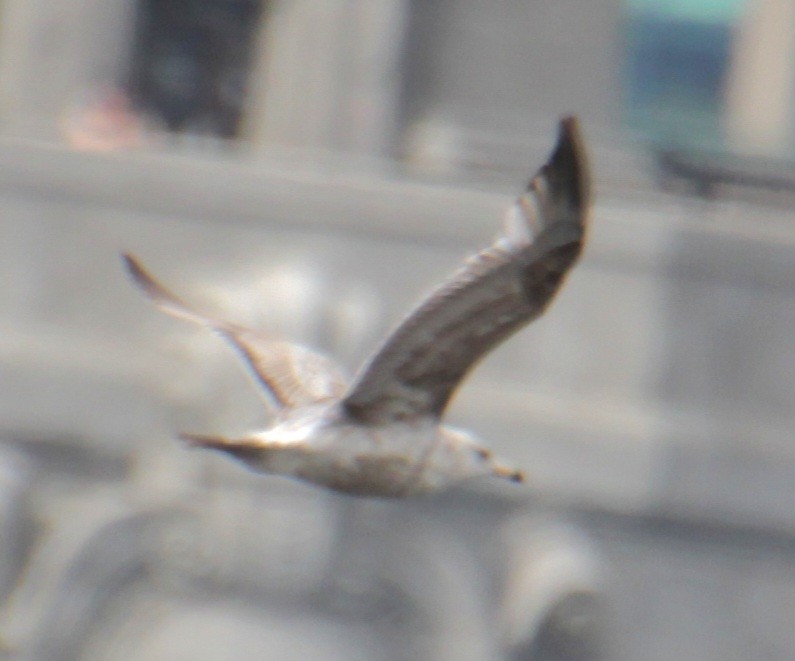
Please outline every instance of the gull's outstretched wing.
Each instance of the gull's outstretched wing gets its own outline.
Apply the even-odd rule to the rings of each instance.
[[[264,333],[219,320],[194,311],[159,283],[130,254],[122,254],[127,271],[133,280],[155,304],[160,309],[170,315],[209,327],[226,339],[244,358],[256,378],[267,391],[276,405],[280,407],[294,407],[343,396],[347,388],[347,381],[335,364],[325,357],[296,344],[272,340]]]
[[[477,361],[504,340],[543,312],[581,251],[589,202],[589,175],[577,121],[570,117],[561,120],[558,141],[549,160],[531,181],[526,191],[509,210],[504,229],[494,244],[468,260],[461,270],[428,297],[387,339],[360,372],[344,400],[348,414],[365,423],[379,423],[421,415],[441,416],[457,385]]]

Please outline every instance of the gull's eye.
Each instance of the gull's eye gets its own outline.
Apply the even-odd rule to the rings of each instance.
[[[476,453],[481,460],[488,460],[491,458],[492,454],[489,450],[482,448],[477,448]]]

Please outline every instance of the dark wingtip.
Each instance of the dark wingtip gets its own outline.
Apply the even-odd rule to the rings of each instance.
[[[195,313],[178,297],[158,282],[153,277],[131,253],[121,252],[121,258],[126,271],[133,282],[160,309],[173,316],[204,325],[209,324],[211,320]]]
[[[135,274],[141,270],[141,268],[136,259],[132,254],[125,251],[123,251],[119,254],[125,269],[132,277],[135,277]]]
[[[128,275],[136,285],[151,297],[154,297],[158,289],[153,279],[134,256],[127,252],[120,253],[123,265]]]
[[[569,206],[577,213],[582,214],[590,203],[590,176],[588,162],[578,119],[572,115],[562,117],[559,123],[557,142],[547,162],[537,174],[547,180],[549,193],[555,202]],[[536,185],[531,181],[531,187]]]

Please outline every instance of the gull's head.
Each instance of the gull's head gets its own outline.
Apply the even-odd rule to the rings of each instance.
[[[494,476],[516,483],[524,482],[524,476],[521,471],[501,463],[488,448],[482,447],[472,436],[466,432],[448,427],[443,427],[443,443],[447,460],[461,479],[473,477]]]

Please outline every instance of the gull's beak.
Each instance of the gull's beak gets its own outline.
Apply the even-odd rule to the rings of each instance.
[[[525,480],[524,475],[521,471],[507,467],[502,465],[496,464],[493,470],[494,474],[500,477],[516,483],[521,483]]]

